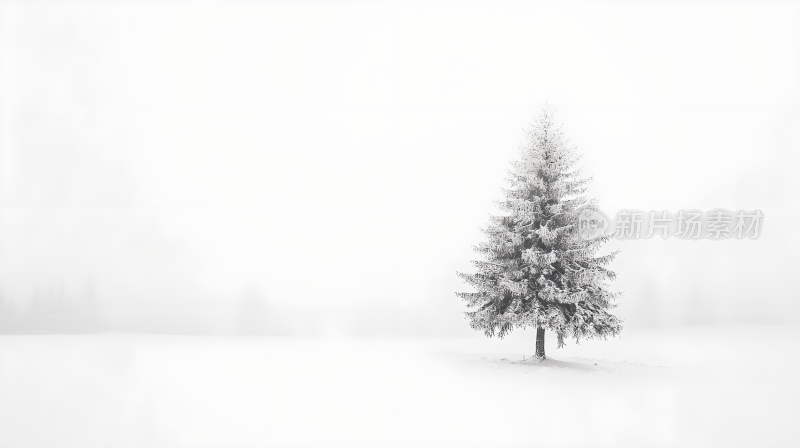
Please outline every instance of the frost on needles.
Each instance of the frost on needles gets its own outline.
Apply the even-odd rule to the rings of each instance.
[[[605,235],[586,241],[580,236],[577,225],[579,213],[587,209],[597,210],[596,201],[585,196],[590,178],[583,178],[576,164],[580,158],[553,121],[553,113],[547,109],[527,132],[527,142],[521,146],[520,159],[512,162],[507,179],[510,187],[503,189],[505,199],[495,202],[503,214],[490,216],[489,225],[481,230],[489,240],[474,247],[483,260],[471,262],[477,270],[475,274],[458,273],[476,292],[457,292],[471,310],[465,313],[473,329],[482,330],[487,337],[503,337],[516,327],[537,329],[536,358],[545,359],[544,340],[545,330],[556,332],[559,348],[564,347],[564,338],[571,337],[575,339],[615,336],[621,331],[621,320],[609,313],[620,293],[609,291],[608,282],[615,279],[615,273],[606,267],[619,252],[595,257],[597,250],[613,236]]]

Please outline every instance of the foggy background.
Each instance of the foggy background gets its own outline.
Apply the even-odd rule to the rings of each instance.
[[[595,178],[590,190],[610,217],[621,208],[676,211],[685,208],[761,209],[765,215],[761,239],[725,241],[638,240],[610,242],[603,250],[623,249],[611,268],[620,274],[613,289],[625,292],[616,311],[629,328],[734,323],[797,323],[800,309],[796,284],[800,180],[800,6],[799,2],[675,3],[358,2],[4,1],[0,3],[0,333],[125,331],[206,334],[381,335],[472,335],[461,313],[467,309],[453,293],[469,289],[454,273],[471,270],[472,250],[504,183],[505,172],[524,140],[523,130],[548,102],[583,157],[584,170]]]

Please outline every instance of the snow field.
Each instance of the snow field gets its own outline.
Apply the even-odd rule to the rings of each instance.
[[[623,338],[583,342],[557,351],[551,333],[547,345],[548,361],[533,362],[534,331],[517,332],[501,341],[482,338],[354,339],[248,338],[144,335],[0,336],[0,447],[313,447],[317,446],[458,447],[551,447],[792,446],[800,388],[798,384],[800,328],[785,326],[735,326],[623,331]]]

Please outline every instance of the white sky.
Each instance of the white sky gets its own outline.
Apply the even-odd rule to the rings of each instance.
[[[613,243],[624,250],[614,266],[621,276],[616,288],[627,291],[618,312],[632,325],[729,320],[788,320],[800,310],[792,278],[796,269],[800,143],[800,2],[355,2],[249,2],[60,1],[0,3],[0,289],[21,299],[61,281],[76,294],[90,281],[121,311],[181,307],[193,300],[224,305],[255,289],[274,306],[319,309],[393,306],[453,309],[455,325],[466,326],[457,313],[463,309],[453,293],[466,288],[455,276],[455,270],[467,270],[492,200],[499,198],[505,170],[523,138],[522,130],[548,102],[583,155],[585,169],[596,178],[592,190],[610,215],[622,207],[649,210],[692,208],[764,209],[765,236],[754,242],[631,241]]]

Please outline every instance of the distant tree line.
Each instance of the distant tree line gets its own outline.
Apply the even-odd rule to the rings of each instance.
[[[396,334],[407,335],[444,335],[461,329],[461,318],[449,309],[430,309],[424,314],[415,309],[404,310],[387,307],[376,307],[316,309],[286,308],[275,307],[257,291],[250,289],[227,303],[229,314],[222,308],[216,316],[186,308],[173,310],[180,318],[163,318],[154,309],[152,314],[144,313],[122,321],[110,319],[103,306],[107,301],[99,300],[90,286],[82,293],[66,293],[59,287],[41,287],[26,298],[20,299],[0,291],[0,335],[71,334],[84,334],[108,332],[171,334],[227,334],[247,336],[307,336],[337,334],[361,336],[372,336]]]
[[[76,299],[72,299],[64,297],[63,290],[36,291],[31,299],[24,301],[19,301],[5,295],[0,290],[0,334],[49,334],[53,333],[68,334],[91,333],[101,330],[98,316],[97,303],[92,296]]]

